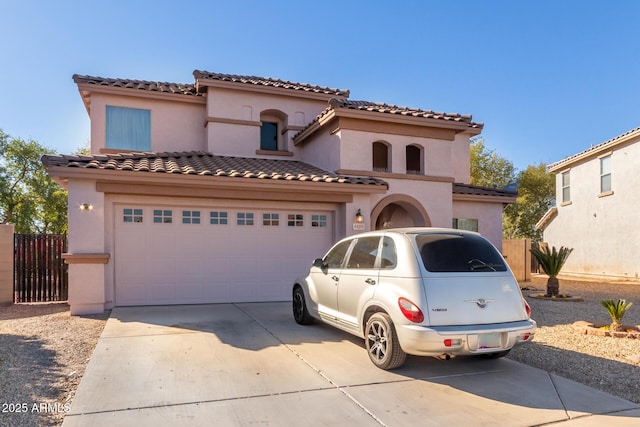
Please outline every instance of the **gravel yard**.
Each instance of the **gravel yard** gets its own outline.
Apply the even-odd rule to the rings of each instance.
[[[62,423],[66,406],[70,405],[85,368],[109,315],[70,316],[68,306],[62,303],[50,304],[23,304],[0,308],[0,426],[56,426]],[[582,302],[563,302],[527,298],[539,327],[533,342],[512,350],[508,358],[534,366],[635,402],[640,403],[640,339],[614,338],[577,334],[572,326],[575,321],[582,320],[606,325],[611,321],[598,301],[608,298],[623,298],[635,303],[624,319],[625,324],[640,325],[640,284],[620,284],[561,280],[560,292],[583,297]],[[535,282],[520,285],[532,289],[523,291],[525,296],[545,290],[544,282],[539,279]]]
[[[538,322],[538,329],[532,343],[513,349],[508,357],[518,361],[576,381],[634,402],[640,403],[640,339],[616,338],[579,334],[574,330],[573,323],[582,320],[598,324],[611,324],[611,319],[599,302],[604,299],[625,299],[634,303],[622,322],[626,325],[640,325],[640,283],[616,283],[584,282],[560,279],[560,292],[582,297],[583,301],[577,302],[544,300],[527,297],[546,291],[546,281],[538,280],[534,283],[520,284],[524,288],[538,288],[538,292],[531,290],[522,290],[532,309],[532,318]]]

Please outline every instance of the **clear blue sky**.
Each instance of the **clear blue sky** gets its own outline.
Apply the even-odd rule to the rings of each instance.
[[[99,2],[63,0],[0,0],[0,127],[11,136],[34,139],[60,153],[72,153],[89,139],[89,119],[71,75],[75,73],[95,76],[193,83],[193,70],[270,77],[351,90],[351,98],[433,110],[472,114],[475,121],[486,123],[483,133],[487,146],[522,169],[531,164],[554,162],[640,126],[640,1],[522,0],[325,1],[212,1],[114,0]]]

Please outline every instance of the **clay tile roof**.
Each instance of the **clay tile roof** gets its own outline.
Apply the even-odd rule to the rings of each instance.
[[[517,191],[512,191],[504,189],[491,188],[487,187],[477,186],[469,184],[457,183],[453,183],[453,193],[456,194],[470,195],[500,197],[515,198],[519,195]]]
[[[471,128],[482,128],[484,123],[477,123],[472,121],[472,116],[455,113],[436,112],[429,110],[425,110],[383,103],[342,99],[331,99],[329,102],[332,108],[342,108],[383,113],[400,115],[405,116],[419,117],[437,119],[448,121],[459,122],[468,124]]]
[[[72,77],[76,84],[83,84],[123,88],[163,93],[197,96],[204,96],[196,91],[195,85],[191,84],[184,84],[164,82],[156,82],[141,80],[96,77],[76,74]]]
[[[195,79],[214,80],[250,84],[261,86],[268,86],[309,92],[348,97],[350,93],[349,90],[340,89],[294,82],[266,77],[248,76],[214,73],[198,70],[193,71]]]
[[[46,167],[61,167],[156,173],[243,178],[318,182],[373,185],[387,186],[386,181],[370,177],[359,177],[339,175],[300,161],[218,156],[209,153],[198,151],[193,152],[131,153],[110,154],[86,156],[78,155],[44,155],[41,160]]]

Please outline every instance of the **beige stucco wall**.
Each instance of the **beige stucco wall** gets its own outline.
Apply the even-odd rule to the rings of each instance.
[[[452,163],[452,152],[453,146],[452,141],[390,134],[378,133],[345,129],[338,132],[341,140],[340,149],[340,168],[355,170],[372,170],[372,143],[376,141],[382,141],[390,144],[391,173],[406,173],[406,146],[411,145],[422,146],[424,170],[424,175],[452,178],[454,173]]]
[[[14,257],[14,226],[10,224],[0,224],[0,306],[12,304],[14,300],[14,284],[13,279]]]
[[[300,129],[311,121],[328,106],[328,102],[322,99],[316,100],[302,98],[281,93],[274,94],[255,92],[245,92],[209,87],[207,94],[207,117],[216,121],[208,123],[207,129],[206,144],[208,150],[214,154],[232,156],[257,157],[256,150],[260,149],[260,129],[258,125],[261,119],[261,113],[268,111],[279,111],[285,115],[283,126],[287,128],[295,127],[282,135],[283,143],[281,149],[293,152],[294,156],[289,158],[297,158],[297,148],[293,146],[291,139]]]
[[[640,206],[637,191],[640,185],[640,176],[637,172],[637,166],[640,162],[640,143],[636,143],[615,149],[612,153],[612,186],[613,194],[602,197],[600,193],[600,167],[599,158],[595,157],[577,165],[572,166],[570,170],[571,187],[571,204],[560,204],[562,199],[561,170],[556,174],[556,197],[558,201],[557,214],[544,231],[544,241],[555,247],[566,246],[574,249],[563,269],[564,273],[601,276],[613,276],[621,278],[640,278],[640,242],[636,225]]]
[[[92,153],[100,153],[100,149],[106,148],[106,105],[113,106],[151,110],[151,151],[160,152],[173,152],[199,150],[206,150],[205,123],[206,108],[204,103],[177,102],[168,100],[118,96],[107,94],[93,93],[91,100],[91,147]],[[181,98],[176,96],[175,101]]]
[[[70,180],[68,187],[68,211],[69,225],[68,250],[71,255],[105,254],[105,230],[107,226],[104,215],[105,209],[104,194],[96,191],[95,180]],[[108,264],[98,263],[81,264],[69,263],[69,297],[68,301],[73,315],[103,312],[105,307],[105,270]],[[80,210],[81,204],[88,204],[93,208],[89,210]]]
[[[452,146],[452,165],[455,182],[460,183],[470,183],[470,135],[465,132],[456,135],[455,139]]]
[[[478,232],[490,241],[498,250],[502,250],[502,203],[490,203],[470,201],[454,201],[453,204],[452,218],[478,219]],[[448,227],[451,227],[451,218],[450,220]]]

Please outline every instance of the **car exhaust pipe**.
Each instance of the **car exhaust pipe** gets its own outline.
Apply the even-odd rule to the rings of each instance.
[[[433,356],[437,359],[442,360],[448,360],[452,359],[452,355],[450,354],[445,353],[437,356]]]

